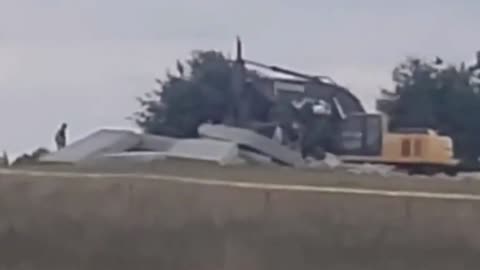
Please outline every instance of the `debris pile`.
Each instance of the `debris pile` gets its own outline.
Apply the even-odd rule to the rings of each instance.
[[[244,162],[263,163],[277,163],[292,166],[301,166],[305,163],[299,152],[290,149],[276,141],[258,134],[251,130],[218,125],[204,124],[199,129],[202,138],[192,139],[177,139],[163,136],[139,134],[131,131],[102,129],[55,152],[39,158],[41,162],[49,163],[94,164],[100,162],[122,162],[139,163],[167,159],[187,159],[214,162],[220,165],[240,164]]]
[[[300,153],[289,148],[283,145],[278,141],[261,135],[253,131],[246,129],[231,127],[223,125],[216,125],[207,124],[200,126],[199,131],[200,135],[212,139],[232,142],[245,151],[248,151],[270,157],[272,160],[282,164],[297,167],[304,165],[304,161]]]
[[[355,174],[372,174],[381,175],[385,177],[390,176],[391,176],[395,173],[395,167],[393,166],[374,164],[363,164],[359,165],[349,165],[347,171],[352,173]]]
[[[206,139],[190,139],[180,140],[174,144],[170,150],[165,153],[166,158],[189,159],[215,162],[221,165],[231,165],[239,162],[239,150],[236,144],[231,142]]]
[[[306,159],[307,165],[307,167],[312,168],[331,169],[335,169],[341,166],[342,166],[342,160],[338,159],[336,155],[329,153],[325,153],[325,156],[323,160],[319,160],[309,157]]]
[[[267,137],[250,130],[222,125],[203,124],[199,129],[200,138],[192,139],[179,139],[162,136],[141,134],[126,130],[116,130],[102,129],[55,152],[51,153],[42,148],[29,155],[24,155],[15,161],[14,165],[30,164],[38,161],[46,163],[60,163],[90,165],[108,164],[115,166],[120,166],[124,164],[141,164],[168,159],[181,159],[211,162],[222,166],[248,163],[261,165],[272,164],[279,164],[293,167],[329,170],[338,169],[355,174],[370,175],[380,175],[386,177],[406,174],[397,172],[393,166],[374,164],[358,164],[354,165],[345,163],[338,157],[330,153],[325,153],[325,157],[321,160],[310,157],[303,159],[300,151],[292,149],[274,138]]]
[[[105,130],[100,130],[57,151],[49,155],[43,157],[39,160],[43,162],[62,163],[78,163],[90,159],[97,158],[101,155],[124,152],[141,145],[141,137],[137,134],[131,131],[121,130],[113,130],[103,129]]]

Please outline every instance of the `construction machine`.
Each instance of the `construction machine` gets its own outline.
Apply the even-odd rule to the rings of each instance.
[[[454,158],[454,153],[452,139],[446,136],[442,136],[430,129],[414,129],[388,130],[388,119],[385,115],[378,113],[367,113],[359,99],[347,89],[340,86],[327,76],[314,76],[276,66],[266,65],[260,62],[244,59],[242,55],[242,43],[237,38],[237,54],[233,64],[232,93],[235,103],[228,115],[228,124],[239,127],[255,129],[249,114],[251,107],[250,101],[243,98],[243,92],[247,83],[253,84],[255,89],[275,107],[285,107],[293,111],[293,116],[286,120],[287,117],[270,118],[268,122],[283,128],[285,134],[294,134],[294,136],[286,136],[300,141],[300,149],[305,156],[322,156],[317,154],[322,151],[330,152],[336,155],[343,161],[349,163],[375,163],[392,165],[412,173],[432,174],[442,172],[452,175],[460,170],[460,162]],[[292,79],[273,77],[263,77],[252,82],[247,76],[245,69],[246,65],[293,77]],[[274,136],[270,134],[263,134],[267,136]]]

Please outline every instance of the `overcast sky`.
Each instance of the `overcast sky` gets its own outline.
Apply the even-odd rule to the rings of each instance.
[[[162,76],[168,67],[174,67],[175,59],[187,57],[190,51],[196,49],[218,49],[227,53],[232,52],[235,35],[240,34],[244,42],[246,57],[307,72],[333,76],[337,82],[348,87],[361,98],[367,107],[371,108],[378,89],[390,85],[390,70],[406,56],[432,57],[440,55],[453,62],[472,59],[475,51],[480,48],[480,37],[478,33],[480,2],[473,0],[444,1],[440,0],[405,0],[401,1],[379,0],[338,0],[334,1],[312,0],[235,0],[169,1],[157,0],[0,0],[0,124],[0,148],[15,153],[34,149],[39,146],[53,147],[52,137],[61,122],[66,121],[70,126],[69,134],[73,140],[100,127],[118,127],[133,126],[125,119],[138,108],[134,98],[155,87],[154,78]]]

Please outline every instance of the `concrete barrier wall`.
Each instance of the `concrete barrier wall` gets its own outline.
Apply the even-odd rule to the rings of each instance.
[[[302,269],[372,270],[399,269],[480,269],[480,233],[480,202],[475,200],[459,200],[374,196],[368,195],[261,189],[197,184],[137,178],[106,178],[5,175],[0,174],[0,269],[150,269],[189,270],[240,269],[244,270],[267,269],[281,270]]]

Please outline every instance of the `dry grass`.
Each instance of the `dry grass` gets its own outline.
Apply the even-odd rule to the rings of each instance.
[[[124,173],[157,174],[235,181],[247,182],[325,186],[360,188],[391,190],[420,191],[451,193],[480,194],[480,181],[469,177],[465,179],[437,177],[398,175],[384,176],[377,174],[355,174],[343,169],[297,169],[272,165],[248,165],[222,166],[213,163],[181,160],[166,160],[145,165],[119,164],[100,164],[84,166],[56,165],[49,165],[22,167],[19,169],[50,171]]]
[[[107,179],[46,177],[40,178],[22,175],[0,175],[0,269],[130,269],[208,270],[213,269],[281,270],[300,269],[353,270],[392,270],[415,269],[436,270],[479,269],[478,256],[480,239],[476,236],[479,224],[479,203],[466,201],[418,200],[361,196],[342,194],[322,194],[280,191],[249,190],[224,187],[181,184],[167,181],[154,181],[132,177],[127,179]],[[62,165],[33,167],[27,169],[84,172],[151,173],[229,180],[292,184],[361,187],[384,189],[478,192],[479,188],[477,182],[463,183],[451,182],[440,179],[417,179],[401,177],[359,176],[340,171],[295,170],[290,168],[249,166],[223,167],[198,162],[168,161],[146,166],[116,166],[103,164],[96,168],[74,167]]]

